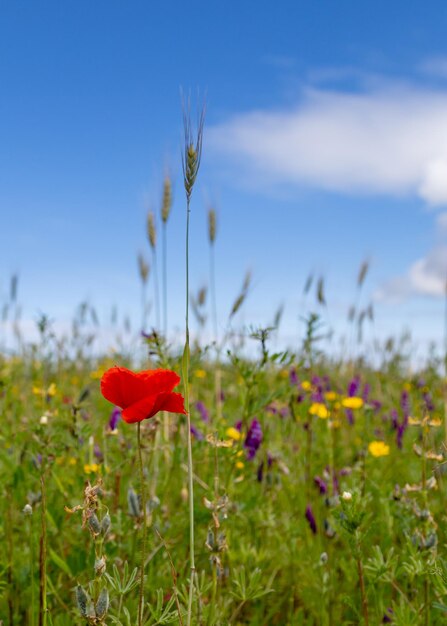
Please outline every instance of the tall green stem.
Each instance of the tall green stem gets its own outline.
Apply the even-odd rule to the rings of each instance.
[[[138,609],[138,626],[141,626],[143,622],[144,590],[144,571],[146,556],[146,534],[147,530],[146,519],[146,500],[145,485],[143,465],[141,443],[141,422],[138,422],[137,427],[138,453],[140,478],[141,501],[142,509],[143,530],[142,537],[141,565],[140,574],[139,602]]]
[[[162,288],[163,292],[163,333],[166,340],[167,334],[167,242],[166,231],[167,229],[165,220],[163,221],[162,228],[162,276],[163,284]]]
[[[47,588],[46,571],[47,549],[47,537],[46,514],[46,489],[44,473],[42,472],[40,477],[41,485],[41,526],[40,549],[40,590],[39,613],[39,626],[47,626]]]
[[[185,407],[187,418],[188,475],[189,509],[190,541],[190,575],[187,626],[191,625],[193,595],[194,591],[195,562],[194,547],[194,506],[193,483],[193,471],[192,448],[191,425],[189,406],[189,231],[190,209],[190,199],[187,195],[187,211],[186,234],[186,335],[184,373]]]
[[[160,308],[159,285],[158,278],[157,259],[157,255],[154,247],[152,252],[153,256],[154,281],[155,303],[156,313],[157,331],[159,331],[161,322],[160,319]]]

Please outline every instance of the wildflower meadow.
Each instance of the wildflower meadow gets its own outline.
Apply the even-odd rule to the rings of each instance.
[[[253,283],[249,272],[233,302],[221,303],[215,272],[219,223],[226,215],[211,208],[208,215],[209,285],[196,294],[190,289],[189,234],[194,225],[195,185],[201,174],[202,138],[206,128],[204,112],[195,119],[184,102],[183,181],[184,215],[172,215],[172,178],[163,180],[160,206],[147,215],[147,253],[138,256],[138,278],[141,284],[140,325],[136,333],[123,322],[114,321],[113,350],[92,348],[102,322],[89,303],[80,306],[69,334],[59,337],[46,314],[37,319],[38,340],[30,341],[22,334],[18,315],[20,288],[14,275],[3,309],[3,321],[13,320],[14,348],[0,351],[1,469],[0,530],[0,623],[13,626],[142,625],[320,625],[439,625],[447,622],[447,393],[444,360],[434,356],[415,369],[405,341],[389,340],[372,357],[362,350],[362,332],[375,321],[372,307],[361,307],[361,293],[369,268],[366,262],[358,270],[356,303],[350,311],[349,339],[342,357],[326,349],[329,330],[324,278],[310,276],[303,288],[307,307],[299,312],[301,332],[289,349],[276,346],[281,309],[271,323],[258,328],[240,320]],[[165,234],[173,219],[184,222],[186,255],[181,269],[185,282],[185,327],[180,340],[167,332],[169,268]]]

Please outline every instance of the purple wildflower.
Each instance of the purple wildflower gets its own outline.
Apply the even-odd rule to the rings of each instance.
[[[331,385],[330,380],[328,375],[324,375],[322,379],[324,390],[328,392],[329,391],[331,391]]]
[[[319,476],[314,476],[314,481],[315,485],[319,488],[320,494],[326,494],[327,492],[327,485],[325,481]]]
[[[397,430],[399,423],[398,414],[396,409],[392,409],[390,414],[392,427],[393,429]]]
[[[263,481],[264,473],[264,461],[262,461],[259,466],[257,472],[257,478],[258,482],[262,482]],[[273,464],[274,458],[270,453],[271,452],[267,452],[267,468],[270,469]]]
[[[317,527],[315,518],[312,509],[310,505],[307,505],[305,512],[305,517],[309,524],[311,530],[313,534],[317,534]]]
[[[244,445],[247,451],[247,460],[253,459],[262,442],[263,436],[260,422],[256,418],[252,420],[245,440]]]
[[[367,403],[369,399],[370,389],[370,385],[369,383],[365,383],[364,388],[363,386],[362,398],[365,403]]]
[[[410,415],[411,410],[410,408],[409,395],[407,390],[403,390],[401,394],[400,402],[402,411],[404,416],[407,417]]]
[[[407,428],[408,424],[408,417],[405,417],[402,422],[398,424],[397,429],[396,438],[396,442],[399,449],[402,449],[402,444],[403,436]]]
[[[289,372],[289,381],[292,386],[298,386],[299,382],[296,370],[294,367],[292,367]]]
[[[345,414],[349,424],[352,425],[354,422],[354,414],[352,409],[346,409],[345,412]]]
[[[203,440],[204,438],[204,436],[201,431],[200,431],[192,424],[191,423],[190,431],[193,436],[199,441]]]
[[[118,407],[114,407],[114,408],[110,416],[108,425],[110,430],[113,431],[116,429],[119,419],[120,421],[121,415],[121,409]]]
[[[207,423],[210,421],[209,418],[209,414],[207,409],[202,401],[198,401],[195,405],[196,410],[198,411],[200,415],[203,422]]]
[[[356,396],[359,391],[360,385],[360,378],[359,376],[355,376],[350,382],[348,386],[348,397],[352,397]]]
[[[314,389],[313,393],[311,395],[311,401],[318,403],[324,403],[324,397],[323,393],[324,389],[320,377],[316,375],[312,377],[312,385]]]
[[[96,442],[94,445],[94,449],[93,451],[94,455],[98,461],[102,461],[103,459],[103,454],[98,444]]]
[[[376,400],[371,400],[369,404],[371,405],[376,413],[381,409],[382,405],[382,404],[380,401]]]
[[[239,421],[235,423],[234,428],[240,432],[242,431],[242,422],[240,419]]]
[[[434,404],[430,393],[428,391],[423,393],[423,398],[425,405],[427,412],[431,412],[435,409]]]

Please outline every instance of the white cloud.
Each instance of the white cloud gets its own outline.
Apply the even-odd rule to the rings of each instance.
[[[390,194],[394,196],[417,195],[430,205],[447,205],[447,91],[426,90],[400,86],[393,88],[384,86],[362,93],[348,93],[309,89],[305,91],[299,104],[293,110],[279,111],[254,111],[238,115],[208,130],[208,139],[213,150],[230,158],[240,171],[241,166],[261,179],[276,183],[289,183],[352,193]]]
[[[420,295],[439,297],[445,295],[447,276],[447,245],[438,244],[426,256],[415,261],[410,267],[406,275],[394,278],[389,281],[380,289],[375,294],[376,299],[380,301],[397,302],[415,294]]]

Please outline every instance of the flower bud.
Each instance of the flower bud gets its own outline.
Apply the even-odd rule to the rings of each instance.
[[[22,511],[23,512],[25,516],[31,516],[33,512],[32,506],[28,503],[24,506],[24,507]]]
[[[352,499],[352,494],[350,492],[346,491],[344,491],[342,495],[342,499],[345,501],[351,501]]]

